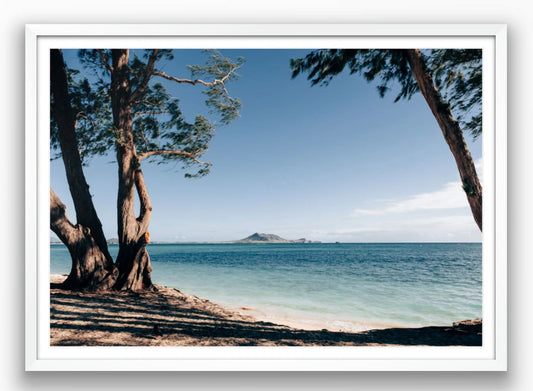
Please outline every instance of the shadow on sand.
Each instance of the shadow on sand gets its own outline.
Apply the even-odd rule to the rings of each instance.
[[[251,317],[232,312],[206,300],[183,294],[176,289],[162,288],[157,292],[142,294],[116,292],[99,294],[51,289],[51,345],[96,345],[100,346],[123,345],[137,346],[178,345],[196,346],[201,345],[245,345],[288,346],[377,345],[482,346],[481,322],[465,323],[448,327],[396,328],[373,330],[358,333],[338,332],[323,330],[312,331],[296,329],[271,323],[257,321]]]

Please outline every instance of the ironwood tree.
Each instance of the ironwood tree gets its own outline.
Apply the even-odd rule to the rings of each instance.
[[[470,131],[474,138],[482,133],[482,51],[478,49],[439,49],[424,53],[417,49],[326,49],[312,51],[303,58],[291,59],[292,78],[305,72],[312,85],[319,84],[327,85],[334,77],[346,69],[352,74],[360,74],[368,81],[379,80],[377,88],[381,98],[391,89],[390,84],[396,81],[401,89],[394,100],[409,99],[419,91],[425,99],[438,124],[455,160],[469,205],[477,225],[482,231],[482,187],[476,172],[475,166],[463,134],[462,128]],[[457,114],[457,118],[452,114],[452,110]]]
[[[63,160],[70,192],[75,208],[77,223],[73,224],[66,214],[65,207],[54,191],[50,188],[50,205],[51,229],[68,248],[72,259],[71,273],[61,286],[71,289],[112,289],[140,291],[152,288],[150,259],[146,246],[150,239],[148,230],[152,212],[152,205],[142,170],[142,162],[168,163],[177,161],[187,172],[185,177],[199,177],[208,174],[211,163],[200,160],[207,151],[217,125],[228,124],[238,117],[241,104],[237,98],[231,97],[226,87],[228,82],[238,77],[236,71],[245,61],[241,58],[233,61],[212,50],[205,65],[190,65],[191,79],[166,74],[157,65],[173,60],[173,51],[158,49],[132,52],[128,49],[96,50],[79,50],[79,58],[92,75],[91,79],[79,77],[79,73],[66,67],[61,50],[55,49],[51,52],[51,146]],[[113,148],[115,152],[118,169],[117,218],[119,249],[116,261],[110,256],[106,240],[82,168],[91,156],[106,153]],[[187,121],[176,97],[170,95],[161,81],[202,87],[210,114],[216,117],[217,124],[202,115],[196,115],[193,121]],[[139,200],[139,215],[135,214],[135,191]]]

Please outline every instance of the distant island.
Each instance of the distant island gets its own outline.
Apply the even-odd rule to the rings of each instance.
[[[274,234],[259,233],[255,233],[245,238],[232,242],[235,243],[321,243],[318,241],[311,241],[304,238],[293,240],[284,239],[279,236]]]

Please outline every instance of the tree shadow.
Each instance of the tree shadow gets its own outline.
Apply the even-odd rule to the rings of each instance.
[[[253,318],[229,312],[207,301],[176,293],[171,295],[158,292],[139,294],[129,292],[91,293],[52,290],[50,313],[51,339],[53,345],[239,345],[303,346],[362,345],[377,345],[482,346],[482,324],[454,327],[392,328],[353,333],[322,330],[308,331],[267,322],[257,321]]]

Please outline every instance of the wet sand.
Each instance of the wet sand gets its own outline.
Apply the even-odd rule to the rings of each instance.
[[[120,292],[96,293],[51,289],[50,328],[50,344],[56,346],[263,346],[311,346],[358,345],[362,346],[381,345],[482,346],[482,321],[478,320],[458,322],[448,327],[392,328],[350,333],[326,330],[305,330],[258,320],[251,316],[228,309],[204,299],[185,294],[174,288],[157,286],[157,291],[144,293]],[[59,283],[66,277],[52,274],[51,283]]]

